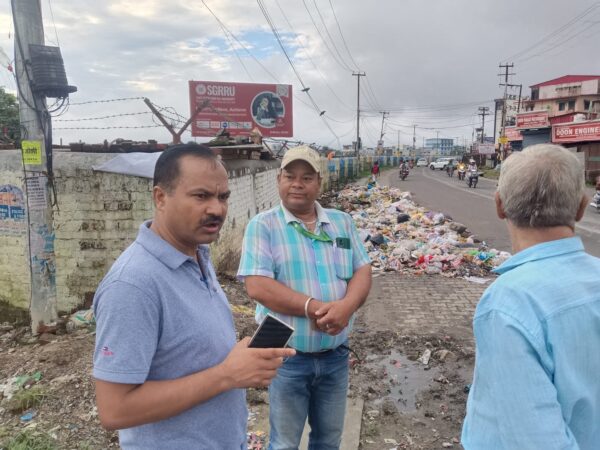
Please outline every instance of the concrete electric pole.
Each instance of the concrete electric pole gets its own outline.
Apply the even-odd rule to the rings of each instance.
[[[480,142],[484,144],[485,128],[485,116],[490,114],[489,113],[489,108],[487,107],[480,107],[478,108],[480,112],[478,115],[482,117],[482,123],[481,138]]]
[[[52,151],[52,143],[47,141],[51,133],[51,123],[44,94],[32,92],[31,85],[30,45],[44,45],[44,34],[40,0],[11,0],[15,34],[15,69],[19,98],[20,121],[23,135],[23,162],[25,170],[25,186],[27,195],[28,236],[31,278],[31,292],[30,309],[32,333],[37,335],[42,325],[54,322],[57,318],[56,265],[54,246],[53,209],[50,194]]]
[[[356,139],[356,145],[355,149],[356,157],[360,159],[360,146],[361,148],[360,141],[360,78],[366,76],[366,72],[353,72],[352,75],[357,77],[357,116]]]
[[[507,98],[507,90],[509,85],[508,81],[509,75],[516,75],[513,73],[509,73],[509,70],[513,68],[515,64],[511,63],[512,64],[500,64],[498,68],[505,69],[505,72],[497,75],[504,77],[504,84],[500,84],[504,86],[503,104],[501,120],[501,139],[503,140],[505,137],[505,130],[506,120],[507,104],[506,106]],[[502,161],[506,156],[505,151],[505,144],[502,142],[500,142],[500,153]]]
[[[382,120],[380,136],[380,141],[382,141],[385,133],[384,132],[384,123],[386,118],[389,114],[389,112],[385,111],[380,111],[380,112],[382,115]]]

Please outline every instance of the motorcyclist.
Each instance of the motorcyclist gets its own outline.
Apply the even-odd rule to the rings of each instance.
[[[478,170],[476,162],[474,159],[470,159],[469,162],[468,169],[467,167],[468,172],[473,172],[477,173]]]
[[[409,167],[406,161],[404,160],[403,160],[399,168],[399,174],[401,178],[403,174],[407,175],[409,172]]]
[[[478,170],[477,165],[475,160],[471,158],[469,161],[469,164],[467,168],[467,181],[470,188],[473,184],[473,187],[477,187],[476,186],[478,179]]]
[[[593,197],[593,202],[596,206],[596,208],[600,210],[600,175],[596,177],[596,183],[595,187],[596,191],[595,195]]]

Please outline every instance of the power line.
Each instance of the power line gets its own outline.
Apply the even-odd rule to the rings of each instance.
[[[54,122],[70,122],[85,121],[102,120],[112,118],[129,116],[144,115],[153,114],[147,110],[146,112],[124,113],[104,116],[84,118],[74,119],[58,119]]]
[[[69,106],[77,106],[90,104],[101,103],[119,102],[123,101],[138,100],[143,100],[144,97],[124,97],[122,98],[107,99],[101,100],[92,100],[80,102],[69,102]]]
[[[300,38],[300,36],[295,30],[284,11],[279,2],[279,0],[274,0],[283,17],[292,32],[295,36],[297,41],[303,49],[312,65],[319,75],[329,90],[344,108],[351,110],[353,109],[345,103],[337,94],[328,82],[326,78],[318,66],[315,62],[310,53]]]
[[[329,0],[329,4],[338,29],[340,35],[342,39],[343,44],[352,62],[356,67],[359,71],[361,69],[354,59],[349,49],[346,41],[342,32],[342,30],[336,14],[331,0]]]
[[[65,127],[53,128],[56,130],[98,130],[121,129],[134,129],[157,128],[162,128],[164,125],[148,125],[144,126],[117,126],[95,127]]]
[[[349,70],[353,69],[347,64],[336,45],[334,40],[331,34],[330,33],[326,23],[317,4],[316,0],[313,0],[313,3],[319,17],[327,35],[329,38],[337,55],[339,56],[340,60],[344,62],[344,63]]]
[[[332,56],[334,60],[343,70],[352,71],[350,67],[346,65],[344,61],[340,62],[336,56],[327,43],[315,21],[311,12],[306,3],[306,0],[302,0],[305,8],[310,18],[312,23],[328,51]]]
[[[549,44],[549,41],[551,41],[561,33],[584,18],[587,14],[600,6],[600,2],[596,2],[581,13],[562,26],[541,38],[541,39],[525,49],[518,52],[505,59],[505,61],[514,60],[527,53],[531,50],[542,44]]]

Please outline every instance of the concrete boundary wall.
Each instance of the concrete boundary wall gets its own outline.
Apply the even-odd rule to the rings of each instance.
[[[134,240],[141,222],[152,217],[153,207],[151,196],[152,183],[150,179],[118,174],[92,171],[92,167],[113,158],[115,154],[56,152],[54,157],[56,188],[59,202],[54,215],[57,293],[59,310],[68,311],[90,301],[99,282],[121,252]],[[30,292],[25,190],[20,151],[3,149],[0,153],[0,274],[0,300],[19,308],[28,308]],[[280,161],[259,161],[237,160],[226,162],[232,194],[230,199],[228,217],[224,230],[228,234],[221,246],[239,246],[245,225],[257,213],[268,209],[279,203],[276,181]],[[328,189],[340,181],[356,177],[361,169],[353,157],[330,160],[322,159],[323,189]],[[361,158],[362,169],[369,168],[374,158]],[[379,157],[382,164],[397,164],[397,159]]]

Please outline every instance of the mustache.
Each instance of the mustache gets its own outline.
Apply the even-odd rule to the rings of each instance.
[[[211,215],[206,218],[200,222],[199,226],[214,225],[222,225],[224,222],[224,217],[215,215]]]

